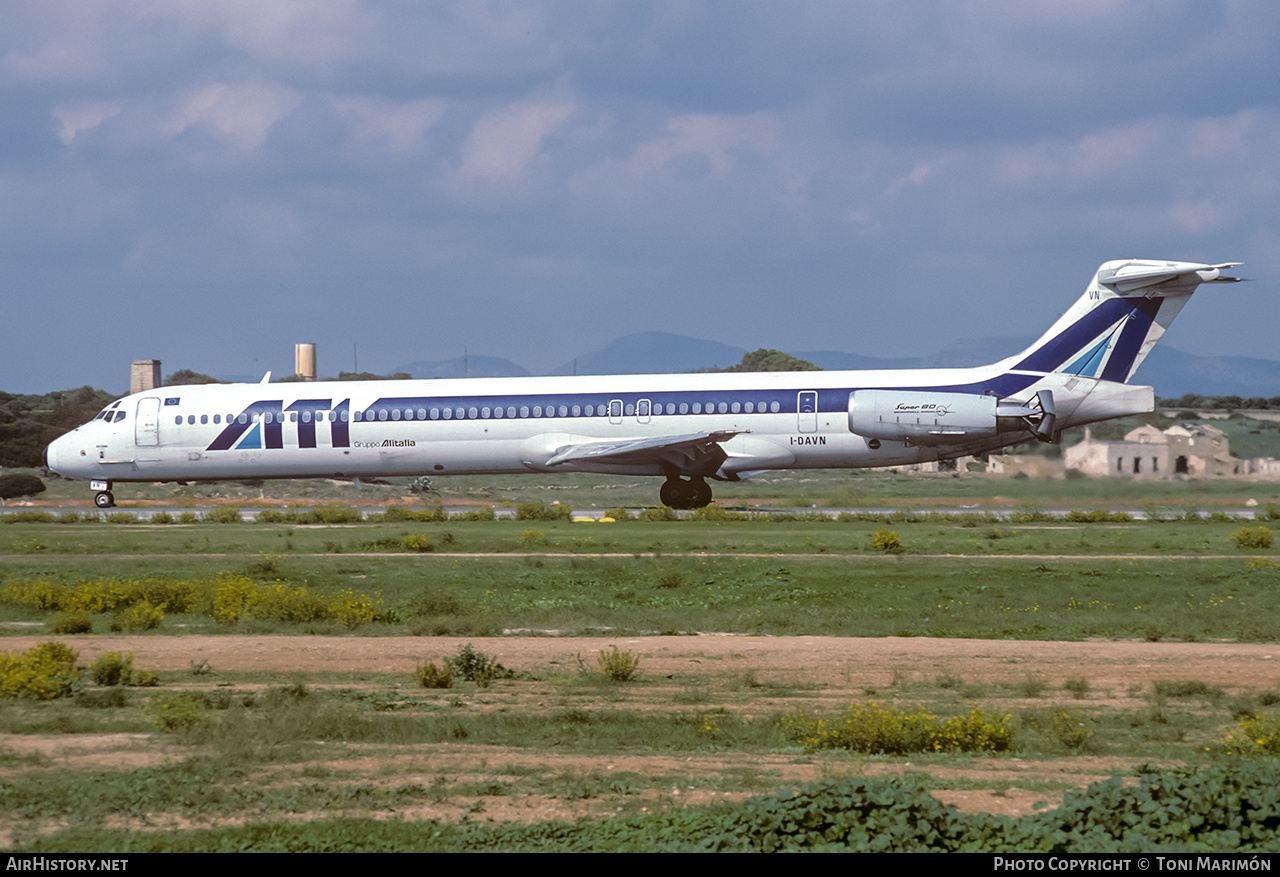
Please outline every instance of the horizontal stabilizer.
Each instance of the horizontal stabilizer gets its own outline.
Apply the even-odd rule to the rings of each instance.
[[[1221,271],[1242,264],[1237,261],[1213,265],[1192,263],[1172,263],[1159,267],[1154,267],[1149,263],[1132,263],[1109,274],[1105,270],[1098,273],[1098,282],[1121,294],[1149,288],[1180,277],[1195,283],[1224,283],[1239,282],[1244,279],[1222,275]]]

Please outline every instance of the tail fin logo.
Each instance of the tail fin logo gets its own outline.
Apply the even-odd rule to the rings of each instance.
[[[1113,349],[1114,343],[1120,336],[1122,328],[1129,317],[1114,324],[1097,342],[1087,349],[1076,359],[1060,370],[1064,373],[1085,377],[1098,377],[1107,361],[1109,352]]]

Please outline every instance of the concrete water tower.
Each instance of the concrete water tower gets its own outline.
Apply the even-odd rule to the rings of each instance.
[[[161,361],[154,359],[136,360],[132,362],[130,382],[130,394],[137,393],[153,389],[161,385]]]
[[[295,348],[295,374],[307,381],[315,381],[317,377],[316,362],[316,343],[296,343]]]

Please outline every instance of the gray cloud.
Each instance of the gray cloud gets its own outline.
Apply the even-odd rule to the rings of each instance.
[[[362,369],[471,352],[501,354],[539,370],[634,330],[674,331],[739,345],[922,354],[963,336],[1034,333],[1070,303],[1100,261],[1127,256],[1245,260],[1259,283],[1197,298],[1169,341],[1192,352],[1274,356],[1276,221],[1280,7],[1262,2],[801,4],[471,2],[393,5],[336,2],[66,3],[17,0],[0,11],[0,248],[7,274],[0,363],[8,390],[34,391],[90,383],[120,390],[131,358],[160,356],[166,365],[227,374],[289,368],[293,341],[318,341],[323,369],[347,368],[351,345],[360,344]]]

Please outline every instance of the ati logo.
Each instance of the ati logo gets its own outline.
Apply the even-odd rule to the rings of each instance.
[[[291,431],[296,428],[297,448],[317,448],[317,425],[329,431],[331,447],[350,447],[348,416],[349,398],[334,406],[329,399],[297,400],[287,408],[282,408],[283,400],[266,400],[254,402],[232,419],[206,450],[235,450],[282,449],[284,445],[284,429],[287,422]]]

